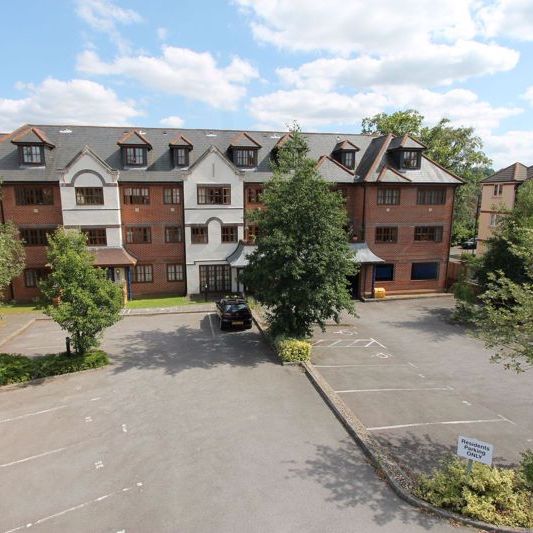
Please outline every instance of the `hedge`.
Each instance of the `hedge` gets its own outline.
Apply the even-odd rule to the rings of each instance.
[[[288,338],[284,338],[276,340],[275,344],[279,357],[285,362],[292,362],[309,361],[311,354],[311,345],[309,342],[302,340]]]
[[[49,354],[44,356],[32,358],[20,355],[10,354],[0,354],[0,386],[15,383],[21,383],[44,377],[69,373],[88,369],[101,367],[107,365],[109,361],[107,354],[100,350],[94,350],[82,356],[69,356],[63,353],[59,354]]]

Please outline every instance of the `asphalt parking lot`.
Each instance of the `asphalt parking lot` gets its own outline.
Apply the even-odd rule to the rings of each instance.
[[[457,531],[456,527],[404,504],[378,477],[298,367],[282,367],[271,360],[271,354],[256,330],[221,334],[209,313],[128,317],[107,331],[103,347],[112,355],[114,366],[55,378],[44,383],[0,391],[0,531],[79,532],[314,532],[381,531],[388,532]],[[34,354],[63,348],[63,336],[52,322],[36,322],[22,335],[2,346],[2,350]]]
[[[325,333],[315,332],[312,363],[378,441],[394,454],[401,463],[417,471],[429,471],[446,453],[455,453],[458,435],[473,437],[495,445],[495,463],[512,464],[519,460],[521,451],[533,447],[533,406],[531,398],[533,373],[516,374],[489,362],[490,352],[477,340],[467,335],[462,328],[447,322],[454,300],[445,298],[364,303],[357,306],[360,318],[344,317],[341,326],[328,326]]]

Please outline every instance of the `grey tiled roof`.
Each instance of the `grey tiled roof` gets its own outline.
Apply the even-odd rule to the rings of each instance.
[[[402,137],[396,137],[391,141],[389,145],[389,149],[394,150],[400,148],[424,149],[425,145],[417,141],[411,137],[407,135],[403,135]]]
[[[533,177],[533,166],[529,167],[521,163],[517,162],[498,171],[494,174],[482,180],[482,183],[514,182],[512,181],[522,182]]]
[[[0,139],[0,175],[4,181],[57,181],[59,173],[86,145],[112,168],[120,171],[119,180],[125,182],[166,182],[182,180],[188,170],[174,169],[169,144],[181,135],[193,145],[188,158],[191,167],[213,145],[223,154],[227,154],[230,146],[237,138],[246,139],[243,133],[259,143],[257,168],[243,171],[245,182],[265,182],[271,177],[270,152],[287,132],[259,131],[156,128],[55,125],[36,125],[27,127],[36,127],[55,148],[45,150],[46,166],[42,168],[20,168],[17,148],[11,141],[12,136],[8,134]],[[375,181],[384,164],[392,164],[385,155],[376,167],[376,172],[369,173],[377,157],[394,137],[390,136],[377,137],[359,134],[315,133],[303,133],[309,147],[309,156],[317,160],[322,156],[329,156],[339,142],[348,141],[360,148],[356,158],[359,163],[355,172],[355,181]],[[148,153],[148,166],[143,169],[123,169],[120,148],[116,143],[135,130],[153,147]],[[457,179],[428,161],[421,171],[410,171],[406,174],[416,182],[433,181],[440,183],[459,183]],[[335,164],[330,164],[331,170],[340,181],[354,180],[345,176]],[[17,134],[24,129],[18,128]]]
[[[317,165],[319,174],[327,181],[330,181],[336,183],[353,183],[355,180],[354,171],[352,171],[336,161],[329,156],[322,156],[319,160]]]

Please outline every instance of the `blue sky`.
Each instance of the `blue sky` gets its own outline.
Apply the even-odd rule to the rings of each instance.
[[[430,125],[445,115],[458,125],[474,126],[496,168],[518,161],[533,165],[533,2],[529,0],[378,0],[330,0],[324,4],[307,0],[250,0],[218,1],[56,0],[52,2],[34,2],[21,13],[21,5],[12,1],[2,6],[2,21],[19,21],[2,27],[4,43],[13,43],[4,55],[0,83],[0,131],[11,131],[23,123],[102,124],[179,127],[284,129],[294,119],[307,131],[359,131],[362,117],[411,107],[421,111]]]

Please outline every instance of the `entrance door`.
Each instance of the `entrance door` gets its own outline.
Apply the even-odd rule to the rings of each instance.
[[[360,297],[360,273],[358,273],[354,276],[348,276],[347,278],[349,286],[348,287],[352,299],[359,299]]]
[[[231,292],[231,267],[228,265],[200,265],[199,269],[200,279],[200,292]]]

